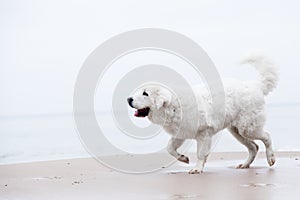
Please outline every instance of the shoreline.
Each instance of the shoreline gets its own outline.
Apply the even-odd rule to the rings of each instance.
[[[69,157],[69,156],[57,158],[53,157],[54,158],[48,158],[47,160],[35,159],[27,161],[16,161],[6,162],[0,163],[0,167],[2,166],[11,165],[30,164],[44,162],[51,162],[68,160],[85,159],[96,159],[89,155],[85,155],[87,156],[73,156]],[[249,154],[245,151],[235,151],[233,152],[211,152],[209,156],[208,157],[208,161],[218,159],[219,157],[223,157],[226,159],[241,159],[245,158]],[[279,156],[279,157],[294,156],[300,156],[300,151],[296,150],[297,151],[279,151],[275,152],[276,157]],[[131,156],[131,154],[125,154],[123,155],[107,155],[102,157],[106,157],[109,158],[118,157],[122,157]],[[196,152],[188,152],[184,154],[186,154],[190,157],[194,159],[196,159]],[[265,154],[265,152],[263,151],[259,151],[256,158],[264,158]],[[163,156],[169,157],[170,155],[166,153],[162,153],[156,154],[155,152],[155,155]]]

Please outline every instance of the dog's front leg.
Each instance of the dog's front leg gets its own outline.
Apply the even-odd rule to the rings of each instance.
[[[198,174],[203,172],[203,169],[210,151],[211,146],[211,142],[212,138],[207,134],[206,135],[197,137],[196,139],[197,141],[197,161],[196,165],[193,169],[189,171],[189,174]]]
[[[183,139],[171,138],[169,141],[167,148],[167,151],[179,161],[183,162],[188,164],[189,162],[189,158],[186,156],[178,153],[177,150],[183,143],[185,140]]]

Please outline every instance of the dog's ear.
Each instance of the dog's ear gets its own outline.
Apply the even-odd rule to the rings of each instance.
[[[160,108],[164,106],[165,102],[165,100],[159,96],[155,99],[155,106],[158,111]]]
[[[167,95],[165,94],[163,95],[162,94],[158,95],[155,99],[155,106],[158,111],[161,107],[162,107],[166,106],[171,100],[171,94]]]

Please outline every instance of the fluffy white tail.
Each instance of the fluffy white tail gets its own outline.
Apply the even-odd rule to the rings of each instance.
[[[254,66],[259,73],[260,75],[260,82],[262,90],[264,95],[266,95],[270,92],[276,87],[278,80],[278,73],[277,69],[273,63],[267,58],[261,54],[257,53],[252,53],[247,56],[242,60],[242,64],[249,64]]]

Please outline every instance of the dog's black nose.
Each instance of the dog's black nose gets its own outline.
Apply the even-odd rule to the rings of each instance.
[[[129,105],[133,108],[132,101],[133,103],[133,99],[134,98],[130,97],[126,99],[128,100],[127,101]]]

